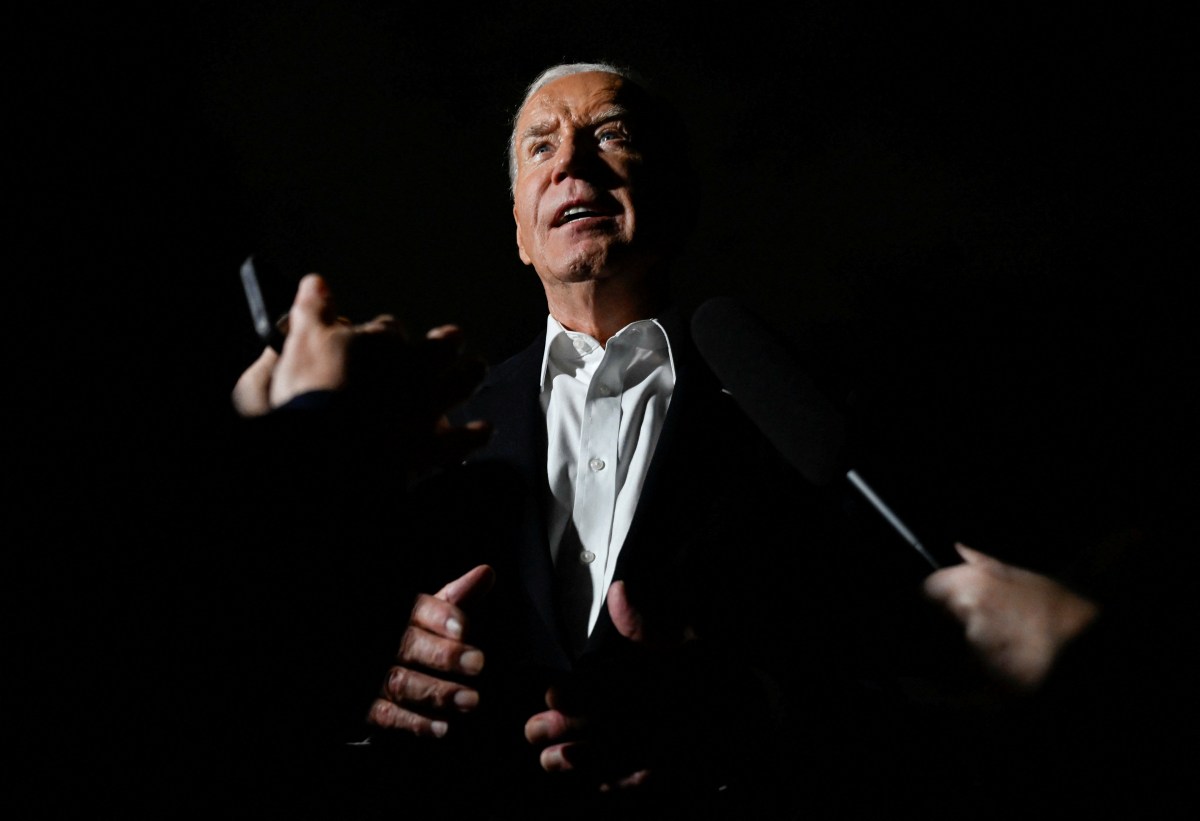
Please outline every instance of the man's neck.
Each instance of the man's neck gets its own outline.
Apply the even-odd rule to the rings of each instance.
[[[664,308],[666,300],[665,287],[651,287],[645,282],[631,283],[614,280],[601,280],[584,282],[560,283],[546,289],[549,312],[565,329],[586,334],[596,339],[603,347],[613,335],[632,322],[653,317]]]

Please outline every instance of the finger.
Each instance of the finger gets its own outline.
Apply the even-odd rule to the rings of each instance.
[[[332,294],[324,278],[314,272],[304,276],[299,282],[296,295],[288,315],[289,331],[295,332],[314,325],[332,325],[338,321]]]
[[[606,779],[597,785],[597,789],[602,792],[610,792],[614,790],[634,789],[645,784],[650,775],[650,769],[641,769],[621,775],[615,775],[611,767],[606,766],[595,746],[584,742],[567,742],[546,747],[539,756],[539,763],[546,772],[590,771],[595,777]],[[616,772],[622,772],[617,767]]]
[[[447,721],[440,719],[432,719],[402,707],[384,699],[376,699],[369,710],[367,718],[369,723],[383,728],[406,731],[421,736],[443,737],[448,731],[449,726]]]
[[[429,631],[433,634],[460,642],[467,633],[469,618],[462,608],[438,596],[421,593],[413,605],[413,611],[408,618],[408,623],[414,627]]]
[[[643,786],[649,778],[651,773],[650,769],[641,769],[627,776],[621,778],[611,783],[600,784],[600,792],[606,792],[616,789],[620,790],[633,789]]]
[[[939,602],[943,601],[949,597],[954,587],[954,580],[958,573],[958,568],[950,567],[935,571],[925,578],[922,585],[924,594],[930,599]]]
[[[433,340],[451,340],[460,341],[463,335],[461,328],[454,324],[445,324],[428,329],[425,335],[426,339]]]
[[[607,605],[610,616],[614,625],[622,636],[636,642],[645,642],[647,637],[643,617],[629,602],[624,580],[611,583],[607,596]]]
[[[443,672],[476,675],[483,669],[485,659],[482,651],[457,639],[442,636],[411,623],[403,635],[396,659],[403,664],[416,665]],[[447,629],[461,633],[462,627],[450,624]]]
[[[469,617],[462,609],[438,597],[425,594],[419,594],[410,615],[409,625],[425,630],[433,634],[460,642],[466,635],[469,624]]]
[[[578,737],[586,728],[585,720],[577,716],[571,716],[558,710],[548,710],[537,714],[528,719],[525,725],[525,738],[532,744],[542,744],[559,743],[571,740]]]
[[[395,317],[389,314],[381,314],[365,322],[352,326],[355,333],[368,334],[390,334],[403,335],[402,327]]]
[[[396,665],[390,671],[383,688],[384,695],[392,702],[427,715],[451,711],[468,712],[479,705],[479,692],[458,683],[432,676],[416,670]]]
[[[981,582],[986,576],[979,568],[961,565],[936,571],[926,578],[923,584],[923,590],[930,599],[940,604],[963,621],[979,603]]]
[[[553,745],[542,750],[539,756],[539,762],[545,772],[563,772],[575,769],[568,752],[577,745],[569,743]]]
[[[269,395],[271,377],[278,360],[278,354],[268,346],[257,359],[240,376],[231,394],[232,402],[237,413],[243,417],[252,417],[265,415],[271,410]]]
[[[998,568],[1004,566],[1002,562],[982,552],[967,546],[961,543],[955,543],[955,549],[964,560],[969,564],[981,566]]]
[[[488,565],[477,565],[462,576],[446,585],[436,594],[436,598],[441,599],[454,605],[467,606],[476,601],[490,590],[495,581],[495,571]]]
[[[585,713],[589,712],[588,707],[587,686],[579,686],[579,679],[568,679],[550,687],[547,691],[545,697],[546,706],[552,711],[557,711],[569,716],[574,716],[577,720],[574,726],[580,729],[586,727],[586,722],[580,717]]]

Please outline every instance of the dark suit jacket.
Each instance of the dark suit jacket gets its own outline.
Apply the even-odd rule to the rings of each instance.
[[[487,656],[479,714],[454,726],[445,740],[421,741],[424,785],[437,780],[434,756],[449,772],[471,772],[474,783],[457,785],[464,808],[485,802],[529,812],[533,804],[613,812],[612,801],[573,777],[540,772],[536,750],[523,739],[524,721],[544,708],[546,688],[555,684],[577,695],[600,730],[602,748],[633,748],[658,773],[660,785],[636,799],[636,807],[689,806],[742,812],[770,806],[780,785],[776,751],[796,694],[838,690],[846,673],[837,657],[846,650],[831,615],[830,560],[837,512],[792,470],[725,393],[694,349],[682,317],[671,313],[661,319],[670,336],[677,377],[675,391],[615,574],[657,635],[695,638],[660,653],[647,653],[620,637],[604,609],[580,659],[571,659],[559,637],[552,592],[553,572],[546,532],[546,427],[538,398],[544,334],[523,351],[492,369],[479,389],[454,420],[487,419],[496,430],[488,445],[471,456],[463,470],[433,478],[416,492],[426,500],[414,505],[454,531],[453,547],[433,589],[481,561],[494,565],[498,582],[480,610],[472,613],[471,642],[482,646]]]

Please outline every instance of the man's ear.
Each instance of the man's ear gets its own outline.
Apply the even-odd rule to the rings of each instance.
[[[523,263],[527,265],[531,265],[532,261],[528,254],[526,253],[522,239],[521,232],[521,226],[517,218],[516,207],[514,204],[513,211],[514,221],[516,224],[516,240],[519,256]]]

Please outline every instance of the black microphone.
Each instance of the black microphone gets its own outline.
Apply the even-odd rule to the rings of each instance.
[[[695,345],[724,388],[785,459],[810,483],[823,487],[842,477],[936,570],[941,567],[915,535],[852,467],[847,466],[847,426],[843,415],[805,371],[785,337],[737,301],[727,297],[716,297],[703,302],[692,315],[691,327]]]

